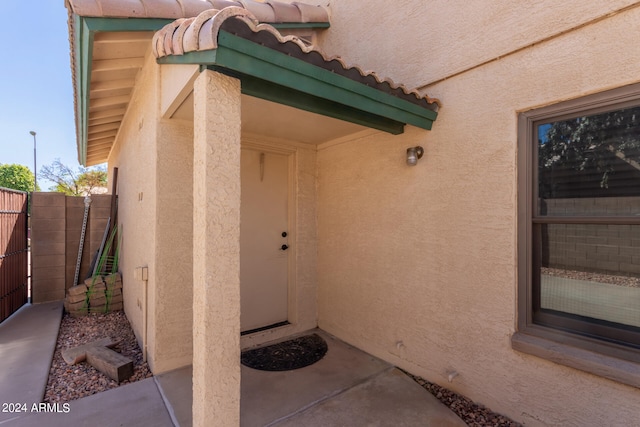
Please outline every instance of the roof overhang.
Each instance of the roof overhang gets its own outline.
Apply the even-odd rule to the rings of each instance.
[[[395,134],[402,133],[406,124],[429,130],[437,116],[438,101],[395,84],[389,79],[382,80],[374,73],[366,73],[357,67],[348,67],[338,58],[327,58],[320,50],[297,38],[280,34],[283,29],[329,28],[328,15],[324,12],[318,15],[327,17],[326,22],[284,22],[270,25],[260,24],[251,11],[233,6],[221,10],[210,9],[193,18],[136,18],[80,16],[69,9],[79,162],[85,165],[97,164],[107,160],[128,107],[138,73],[151,46],[160,64],[194,64],[233,76],[241,80],[242,92],[247,95]],[[271,7],[278,2],[267,2]]]
[[[239,78],[241,82],[242,93],[275,102],[395,134],[403,133],[405,123],[429,130],[438,114],[433,110],[424,108],[359,82],[245,39],[223,30],[218,33],[218,45],[216,49],[186,53],[182,55],[168,56],[157,59],[160,64],[195,64]]]
[[[204,12],[195,18],[179,20],[169,24],[155,35],[153,45],[154,52],[160,64],[197,64],[241,79],[243,93],[287,105],[395,134],[402,133],[406,124],[429,130],[437,116],[438,101],[394,83],[388,79],[381,79],[374,73],[363,72],[360,68],[347,66],[339,57],[328,57],[316,47],[294,36],[284,36],[273,26],[259,23],[248,11],[233,6],[219,11],[212,10]]]
[[[246,9],[263,21],[272,22],[279,28],[295,31],[329,28],[329,17],[326,8],[300,3],[285,3],[276,1],[234,0],[152,0],[66,0],[71,48],[71,63],[74,91],[78,160],[82,165],[93,165],[106,161],[116,138],[130,101],[137,75],[150,51],[151,42],[155,32],[177,19],[196,16],[205,10],[222,9],[231,6]]]
[[[92,165],[104,162],[108,156],[127,109],[133,90],[137,74],[142,67],[155,31],[172,21],[168,19],[131,18],[107,18],[85,17],[74,15],[70,31],[74,31],[72,50],[72,66],[74,77],[75,104],[78,157],[79,162],[84,165]]]

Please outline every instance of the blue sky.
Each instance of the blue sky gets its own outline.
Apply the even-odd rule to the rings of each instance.
[[[0,38],[3,42],[3,59],[0,71],[0,163],[15,163],[24,165],[33,171],[33,138],[29,132],[33,130],[37,133],[37,165],[38,173],[43,165],[50,164],[57,158],[74,169],[78,167],[75,133],[74,113],[66,10],[63,0],[43,0],[36,3],[13,1],[3,4],[4,23],[0,28]],[[42,190],[47,191],[52,184],[38,178]]]

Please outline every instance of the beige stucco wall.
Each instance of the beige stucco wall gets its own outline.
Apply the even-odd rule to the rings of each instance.
[[[156,256],[156,275],[157,287],[155,293],[156,302],[155,311],[156,321],[155,372],[160,372],[191,364],[192,360],[192,336],[193,314],[192,308],[193,270],[193,122],[170,120],[162,120],[158,125],[158,173],[156,178],[158,187],[156,218],[157,223]]]
[[[613,9],[632,3],[628,1],[568,2],[489,2],[399,1],[392,4],[379,0],[364,3],[341,0],[332,3],[332,27],[323,38],[324,49],[404,82],[416,85],[439,81],[426,87],[427,94],[442,99],[443,106],[431,132],[410,128],[401,136],[376,133],[346,143],[321,145],[318,155],[318,306],[320,327],[359,347],[419,375],[450,388],[528,425],[634,425],[640,406],[640,390],[511,350],[510,339],[516,324],[516,171],[517,113],[522,111],[639,81],[640,47],[637,42],[640,7],[605,17]],[[419,144],[425,148],[425,155],[415,168],[404,165],[405,148]],[[525,45],[564,32],[559,36],[521,50]],[[447,378],[453,371],[459,375],[450,383]]]
[[[139,76],[133,98],[109,160],[109,171],[118,166],[119,223],[122,228],[121,270],[123,275],[125,310],[140,344],[144,346],[151,369],[155,374],[192,363],[192,249],[192,208],[193,131],[191,122],[160,119],[159,92],[162,84],[160,68],[149,55]],[[148,282],[144,282],[134,274],[137,267],[148,267]]]
[[[156,137],[157,133],[153,90],[158,78],[152,65],[148,59],[138,79],[138,86],[109,158],[110,186],[112,182],[112,172],[114,167],[118,167],[118,224],[121,228],[122,236],[120,259],[120,268],[123,278],[124,309],[136,335],[138,342],[146,353],[148,361],[153,365],[155,340],[149,331],[155,329],[155,316],[146,309],[154,299],[153,292],[145,293],[146,285],[151,290],[156,288],[155,260],[156,242],[156,221],[153,220],[156,208],[157,183],[155,179],[157,170]],[[135,278],[135,267],[148,267],[149,279],[147,283]]]
[[[362,65],[364,70],[372,70],[406,84],[410,87],[417,87],[452,75],[545,39],[552,35],[562,33],[606,16],[613,12],[636,4],[636,0],[599,0],[588,2],[573,0],[562,1],[546,0],[536,2],[504,0],[481,1],[413,0],[397,0],[392,3],[382,0],[372,0],[365,3],[343,0],[330,1],[331,28],[319,37],[328,53],[340,55],[350,63]]]
[[[299,329],[318,325],[346,341],[428,379],[444,385],[528,425],[630,425],[637,420],[639,390],[511,350],[510,341],[516,325],[516,139],[518,112],[639,81],[640,48],[636,41],[640,10],[633,8],[608,16],[632,1],[494,2],[397,1],[392,6],[380,0],[363,3],[340,0],[331,3],[332,27],[319,38],[325,50],[412,86],[425,85],[428,94],[442,99],[443,107],[431,133],[409,127],[404,135],[395,136],[373,131],[318,148],[295,147],[297,191],[295,279]],[[138,81],[136,92],[109,162],[119,168],[119,223],[123,225],[122,271],[124,276],[125,309],[141,344],[145,334],[145,283],[133,277],[136,266],[149,266],[146,324],[149,363],[156,374],[192,361],[192,325],[208,351],[197,352],[203,377],[213,377],[220,365],[234,371],[216,390],[198,382],[198,408],[202,420],[211,409],[212,392],[230,391],[217,409],[235,414],[237,407],[237,300],[230,281],[213,280],[207,260],[194,257],[194,246],[213,251],[211,237],[193,239],[192,210],[205,212],[208,226],[216,226],[215,212],[205,203],[194,204],[193,125],[160,117],[161,69],[149,58]],[[223,93],[208,92],[203,100],[212,119],[215,98],[238,95],[234,84],[217,75],[210,78],[222,84]],[[234,326],[222,335],[223,345],[215,347],[206,332],[221,318]],[[405,148],[419,144],[425,147],[425,157],[413,168],[404,165]],[[206,312],[206,298],[228,297],[231,304],[222,312]],[[244,347],[296,330],[284,328],[240,341]],[[200,119],[201,151],[205,159],[208,128]],[[207,278],[199,284],[204,300],[193,294],[193,274]],[[237,266],[221,258],[231,278]],[[234,177],[236,163],[225,163],[230,169],[219,172]],[[223,199],[235,207],[234,194],[225,193]],[[235,133],[225,145],[234,154]],[[214,188],[200,188],[213,198]],[[450,384],[447,379],[452,372],[459,374]],[[198,307],[194,324],[192,303]]]
[[[194,116],[193,231],[193,342],[195,350],[193,356],[193,397],[192,414],[194,427],[207,426],[214,422],[227,426],[239,425],[240,413],[240,188],[241,123],[240,118],[240,80],[207,70],[199,75],[194,84]]]

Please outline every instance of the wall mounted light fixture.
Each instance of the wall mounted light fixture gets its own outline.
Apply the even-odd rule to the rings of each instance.
[[[411,147],[407,149],[407,154],[406,161],[407,165],[411,166],[415,166],[417,163],[418,159],[422,158],[424,151],[423,147],[419,146],[414,146],[416,147]]]

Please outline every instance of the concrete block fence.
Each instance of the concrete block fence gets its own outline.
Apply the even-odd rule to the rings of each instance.
[[[623,275],[640,276],[640,225],[563,224],[549,224],[543,232],[543,258],[545,266],[583,271],[593,271]],[[603,198],[549,199],[545,201],[548,215],[561,216],[586,216],[634,216],[640,214],[640,197],[612,197]]]
[[[57,193],[33,192],[31,219],[32,283],[32,301],[36,303],[63,300],[67,289],[74,285],[75,272],[84,215],[84,197],[75,197]],[[92,195],[87,224],[79,280],[81,284],[89,273],[91,263],[101,244],[110,213],[111,195]]]

